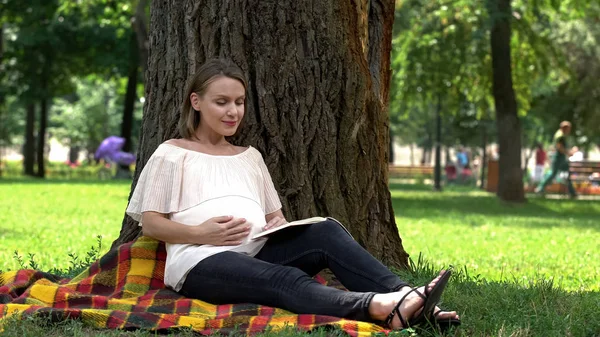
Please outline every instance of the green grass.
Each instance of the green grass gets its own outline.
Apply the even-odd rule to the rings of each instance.
[[[419,189],[409,185],[392,184],[390,187],[399,231],[405,249],[414,256],[421,252],[425,259],[441,267],[449,264],[466,267],[472,275],[479,275],[489,280],[506,280],[520,283],[540,279],[552,279],[557,286],[566,290],[600,291],[600,202],[588,200],[554,200],[531,197],[525,205],[508,205],[501,202],[494,196],[486,192],[455,187],[441,193],[433,193],[429,187]]]
[[[440,268],[452,264],[457,271],[444,295],[442,307],[458,310],[464,323],[453,335],[460,336],[580,336],[585,337],[600,336],[600,202],[586,201],[531,199],[525,205],[504,205],[492,195],[469,188],[453,187],[441,193],[434,193],[429,186],[390,184],[397,224],[405,247],[413,259],[413,271],[398,271],[401,277],[415,284],[426,283]],[[85,256],[96,243],[96,235],[103,235],[104,252],[118,235],[129,190],[129,182],[72,182],[25,180],[0,181],[0,209],[6,210],[0,214],[0,270],[15,269],[20,265],[13,257],[13,250],[18,249],[21,254],[33,253],[41,270],[68,269],[72,259],[66,253]],[[98,330],[88,327],[77,321],[50,323],[45,318],[29,318],[25,321],[9,321],[5,327],[4,336],[155,336],[152,332],[138,331],[131,332]],[[289,329],[281,333],[268,332],[259,336],[309,336]],[[332,337],[340,335],[338,331],[320,331],[315,335]],[[183,330],[171,333],[178,336],[192,336],[194,332]],[[415,333],[405,332],[394,335],[407,337]],[[420,332],[419,336],[430,336],[425,332]]]
[[[22,179],[0,180],[0,242],[0,270],[10,270],[19,269],[19,262],[13,257],[16,250],[28,267],[31,260],[28,254],[34,254],[34,261],[40,270],[66,269],[73,259],[67,255],[71,253],[83,259],[92,247],[97,247],[97,235],[102,236],[103,247],[101,253],[106,252],[113,240],[118,237],[128,197],[131,182],[125,181],[81,182],[53,180],[45,181]]]

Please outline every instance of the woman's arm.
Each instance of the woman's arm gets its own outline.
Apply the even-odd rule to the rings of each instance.
[[[281,210],[281,209],[277,210],[277,211],[270,213],[265,216],[266,224],[263,230],[267,230],[284,224],[288,222],[287,221],[284,216]]]
[[[236,245],[241,244],[243,239],[248,236],[250,227],[246,224],[246,219],[229,216],[214,217],[197,226],[189,226],[168,219],[166,214],[154,212],[142,212],[142,230],[144,235],[152,237],[158,240],[173,244],[195,244],[200,245],[205,244],[218,245]]]

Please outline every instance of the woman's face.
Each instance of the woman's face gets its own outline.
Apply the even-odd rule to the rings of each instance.
[[[201,96],[195,93],[191,94],[190,99],[195,110],[200,111],[200,118],[199,131],[209,136],[231,136],[235,134],[245,113],[245,89],[242,83],[238,80],[223,76],[215,79],[208,86],[205,93]]]

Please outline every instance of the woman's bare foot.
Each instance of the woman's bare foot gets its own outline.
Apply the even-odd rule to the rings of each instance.
[[[371,301],[369,308],[369,312],[372,318],[376,320],[385,320],[402,298],[409,292],[409,293],[400,305],[399,309],[403,319],[407,321],[419,314],[423,307],[424,303],[424,299],[415,292],[411,292],[411,288],[407,286],[402,288],[397,292],[382,294],[376,294]],[[458,314],[454,311],[443,311],[436,317],[438,320],[445,319],[459,319]],[[391,324],[391,328],[396,329],[405,328],[397,314],[395,315]],[[428,289],[431,290],[441,277],[442,271],[438,276],[427,285]],[[425,294],[425,286],[417,288],[420,293]],[[433,312],[437,312],[440,308],[436,306]]]

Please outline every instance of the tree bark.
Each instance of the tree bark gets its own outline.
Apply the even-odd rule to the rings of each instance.
[[[46,142],[45,142],[48,117],[48,98],[42,98],[40,104],[40,120],[38,136],[37,141],[37,172],[36,176],[40,178],[45,178],[45,148]]]
[[[125,139],[125,143],[122,149],[125,152],[131,152],[132,148],[132,142],[131,138],[132,134],[133,120],[135,104],[137,97],[137,89],[139,66],[139,55],[138,44],[135,31],[132,31],[130,38],[130,44],[129,53],[130,51],[127,88],[126,90],[122,117],[121,126],[121,137]],[[131,169],[129,165],[119,165],[117,169],[117,178],[131,178]]]
[[[434,191],[442,191],[441,180],[441,170],[442,172],[441,163],[441,135],[442,125],[441,112],[442,106],[441,99],[441,95],[438,94],[437,100],[436,117],[436,129],[435,152],[434,175]]]
[[[481,121],[479,125],[480,125],[481,131],[481,138],[482,144],[481,142],[482,150],[482,156],[480,172],[481,179],[480,180],[480,189],[485,189],[485,185],[487,162],[488,161],[487,154],[487,145],[488,141],[487,136],[487,127],[484,121]]]
[[[139,66],[138,44],[137,43],[136,33],[132,31],[130,38],[130,47],[129,49],[130,53],[128,75],[128,79],[124,103],[121,126],[121,137],[125,138],[125,143],[122,149],[125,152],[129,152],[132,150],[131,145],[131,139],[133,123],[133,119],[135,104],[137,97],[137,89]]]
[[[148,27],[146,14],[147,0],[139,0],[137,5],[135,14],[134,14],[132,26],[134,31],[138,47],[138,54],[139,56],[138,61],[142,68],[142,78],[144,80],[148,65],[149,53]]]
[[[491,45],[493,76],[493,94],[495,103],[499,150],[499,175],[497,196],[502,200],[513,202],[525,202],[521,162],[521,125],[517,113],[517,108],[512,79],[511,64],[511,50],[510,46],[511,30],[510,26],[511,6],[510,0],[488,0],[488,9],[492,18]]]
[[[79,146],[73,146],[71,145],[69,149],[69,162],[71,163],[75,163],[79,161],[79,156],[80,150],[81,150]]]
[[[394,0],[324,1],[200,0],[184,2],[173,0],[151,2],[150,46],[149,65],[146,81],[146,102],[140,140],[140,148],[132,190],[145,163],[160,143],[178,135],[176,128],[186,79],[209,57],[229,57],[242,68],[249,79],[247,94],[247,109],[243,125],[233,141],[240,145],[251,145],[262,152],[282,201],[284,213],[289,220],[318,215],[332,216],[345,223],[357,241],[383,262],[392,266],[407,267],[407,258],[394,219],[387,174],[389,131],[387,108],[390,73],[390,57],[394,4]],[[120,236],[112,246],[134,239],[139,233],[139,226],[126,216]]]
[[[35,176],[34,165],[35,167],[35,137],[34,133],[35,125],[35,104],[28,104],[26,108],[25,142],[23,149],[23,162],[24,174],[30,176]]]

